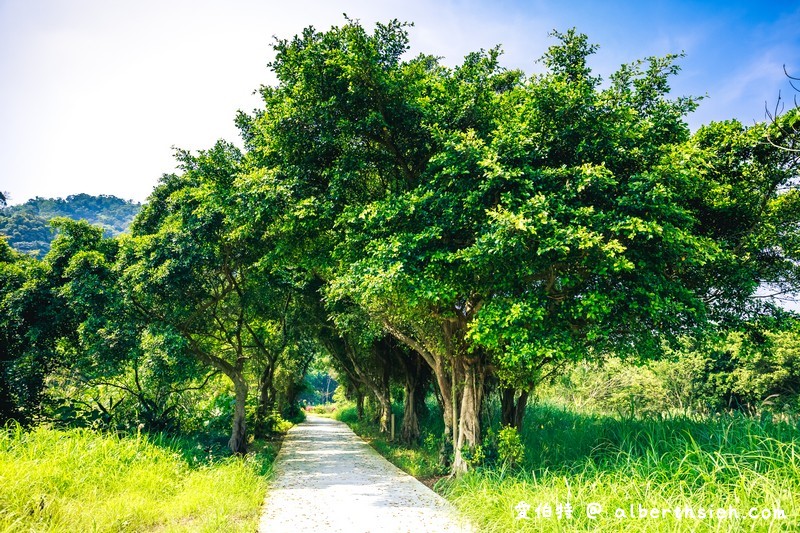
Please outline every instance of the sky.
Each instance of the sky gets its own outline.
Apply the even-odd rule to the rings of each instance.
[[[531,73],[542,72],[537,60],[554,41],[547,33],[575,28],[601,47],[589,64],[604,80],[622,64],[650,56],[684,52],[680,73],[671,83],[675,96],[705,96],[698,111],[686,118],[693,130],[707,122],[735,118],[748,125],[765,119],[765,104],[773,108],[780,92],[785,99],[793,94],[783,69],[800,76],[800,2],[727,1],[723,2],[633,1],[420,1],[229,0],[0,0],[0,191],[8,191],[11,205],[36,197],[63,197],[79,193],[108,194],[139,202],[145,201],[162,174],[174,171],[173,147],[191,150],[210,148],[220,138],[239,143],[234,121],[237,110],[251,111],[261,105],[255,91],[262,85],[276,82],[268,69],[275,37],[290,38],[310,25],[322,30],[345,23],[344,13],[368,26],[393,19],[410,22],[411,54],[427,53],[442,57],[445,64],[456,65],[468,52],[502,45],[504,65]]]

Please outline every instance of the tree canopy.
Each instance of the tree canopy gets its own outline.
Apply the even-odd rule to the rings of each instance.
[[[409,44],[403,24],[378,25],[372,34],[353,21],[324,33],[309,29],[292,40],[277,42],[274,66],[279,85],[262,88],[266,109],[238,119],[253,157],[291,197],[281,226],[298,263],[322,280],[324,297],[335,322],[340,301],[358,305],[373,323],[423,357],[435,374],[456,453],[455,468],[463,468],[459,450],[479,443],[483,382],[495,373],[506,385],[528,390],[562,360],[613,353],[656,354],[665,338],[678,338],[732,315],[741,318],[766,311],[751,298],[764,282],[791,288],[796,281],[796,247],[776,247],[768,218],[778,217],[780,227],[796,234],[797,214],[781,206],[793,201],[796,163],[764,142],[768,126],[746,128],[734,122],[708,126],[692,136],[683,118],[697,106],[696,99],[670,96],[669,78],[678,73],[677,56],[654,57],[621,67],[604,86],[587,65],[597,48],[575,30],[553,34],[557,42],[541,59],[548,72],[532,77],[501,67],[499,49],[472,53],[456,68],[446,68],[430,55],[404,59]]]

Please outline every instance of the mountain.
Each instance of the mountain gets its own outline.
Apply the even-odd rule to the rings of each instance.
[[[82,219],[104,228],[107,235],[113,236],[126,231],[141,208],[141,204],[123,200],[114,196],[106,195],[93,196],[86,194],[70,195],[65,199],[47,199],[39,197],[29,200],[23,204],[0,208],[0,235],[5,236],[12,247],[19,251],[42,257],[48,252],[54,235],[48,222],[55,217],[66,217],[78,220]]]

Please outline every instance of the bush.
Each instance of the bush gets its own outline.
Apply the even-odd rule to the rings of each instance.
[[[304,411],[298,402],[291,402],[282,409],[280,416],[284,419],[296,424],[304,421],[306,417]]]
[[[268,416],[266,421],[267,431],[274,433],[285,433],[296,423],[302,422],[305,418],[305,416],[302,412],[291,421],[288,421],[275,411]]]
[[[333,417],[337,420],[350,424],[358,422],[358,415],[356,407],[351,401],[338,405],[333,413]]]
[[[525,450],[520,438],[517,429],[511,426],[506,426],[499,431],[497,438],[497,451],[500,462],[504,465],[510,467],[515,467],[520,466],[524,463]]]
[[[675,349],[668,349],[665,358],[644,363],[627,361],[612,357],[600,362],[581,362],[568,369],[554,384],[540,388],[540,396],[560,398],[566,404],[601,413],[612,413],[629,418],[661,416],[676,414],[705,414],[732,409],[752,413],[764,410],[771,412],[796,412],[800,406],[800,334],[792,331],[776,332],[752,331],[747,334],[736,331],[700,347],[687,343]]]
[[[348,401],[347,394],[347,390],[345,386],[340,383],[336,388],[333,394],[333,401],[337,404],[344,403]]]
[[[731,334],[706,357],[706,363],[701,381],[704,397],[713,409],[732,408],[751,412],[763,407],[770,407],[774,409],[796,408],[800,385],[800,334],[793,332],[752,332],[749,336],[739,333]]]

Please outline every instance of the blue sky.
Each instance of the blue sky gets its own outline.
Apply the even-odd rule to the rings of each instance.
[[[505,65],[532,73],[542,69],[535,61],[552,42],[547,32],[575,27],[601,47],[590,66],[605,79],[621,64],[651,55],[684,52],[681,74],[672,82],[675,95],[708,96],[687,120],[693,128],[710,121],[736,118],[747,124],[764,119],[764,104],[774,105],[778,95],[792,96],[782,66],[800,75],[800,2],[718,2],[526,1],[359,1],[153,0],[121,1],[95,0],[0,0],[0,190],[9,192],[14,204],[35,196],[53,197],[79,193],[110,194],[143,202],[162,173],[173,171],[172,146],[193,150],[210,147],[218,138],[238,139],[233,119],[237,109],[250,110],[260,104],[253,91],[261,84],[274,81],[265,66],[272,56],[272,36],[291,37],[309,24],[323,30],[343,22],[342,12],[367,24],[396,18],[416,23],[410,32],[413,51],[443,56],[446,64],[456,64],[469,51],[503,45]]]

